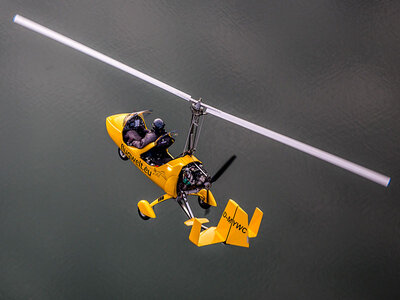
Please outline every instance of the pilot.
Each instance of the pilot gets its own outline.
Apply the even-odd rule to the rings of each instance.
[[[161,136],[166,133],[165,128],[164,130],[165,124],[162,119],[158,118],[156,118],[153,122],[152,126],[152,130],[146,130],[144,137],[138,140],[132,140],[131,145],[137,148],[141,149],[148,145],[150,143],[155,141]]]
[[[129,146],[133,146],[134,141],[139,141],[150,131],[146,129],[145,128],[144,124],[141,123],[139,118],[136,118],[135,120],[128,125],[129,129],[125,134],[124,139],[126,140],[126,144]]]

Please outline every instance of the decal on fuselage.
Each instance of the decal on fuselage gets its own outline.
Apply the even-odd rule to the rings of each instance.
[[[158,171],[154,166],[153,172],[155,176],[159,177],[161,176],[165,180],[167,179],[164,171]]]
[[[247,228],[240,224],[232,218],[230,216],[229,217],[225,211],[223,214],[223,216],[227,221],[229,223],[232,225],[233,228],[235,225],[238,230],[243,232],[244,233],[248,232],[247,231]]]
[[[123,145],[122,143],[120,148],[131,161],[144,173],[150,177],[151,177],[152,173],[151,169],[146,166],[144,166],[143,162],[139,159],[138,159],[134,156],[125,148],[124,143]]]

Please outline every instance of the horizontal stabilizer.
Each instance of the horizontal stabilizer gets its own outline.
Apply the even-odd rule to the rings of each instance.
[[[200,224],[208,223],[210,221],[206,218],[191,218],[193,219],[190,219],[184,222],[185,225],[188,226],[193,226],[194,220],[197,219],[198,222],[199,220]]]
[[[218,243],[224,242],[225,238],[216,231],[216,227],[212,227],[207,229],[200,233],[201,229],[201,223],[198,218],[194,218],[193,223],[193,224],[189,237],[190,241],[192,242],[199,247],[202,246]]]

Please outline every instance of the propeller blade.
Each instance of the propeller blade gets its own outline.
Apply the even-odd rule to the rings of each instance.
[[[210,211],[210,207],[209,207],[205,209],[205,211],[204,215],[208,215]],[[208,202],[209,196],[209,189],[207,189],[207,203],[210,203]]]
[[[211,179],[211,183],[212,183],[219,179],[219,178],[228,168],[233,162],[236,158],[236,155],[234,155],[226,162],[225,163],[214,175]]]
[[[384,175],[339,157],[291,138],[278,133],[224,112],[205,104],[201,104],[206,107],[208,113],[253,131],[313,156],[354,173],[384,186],[388,186],[390,182],[390,177]],[[128,66],[97,51],[36,23],[19,15],[15,15],[13,21],[23,26],[73,48],[90,56],[152,84],[161,88],[189,102],[198,102],[188,94]]]

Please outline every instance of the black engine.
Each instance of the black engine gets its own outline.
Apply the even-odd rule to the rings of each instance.
[[[185,192],[192,191],[196,191],[200,190],[204,188],[209,189],[211,186],[211,178],[203,167],[202,164],[193,162],[183,167],[180,173],[178,183],[178,190]]]

